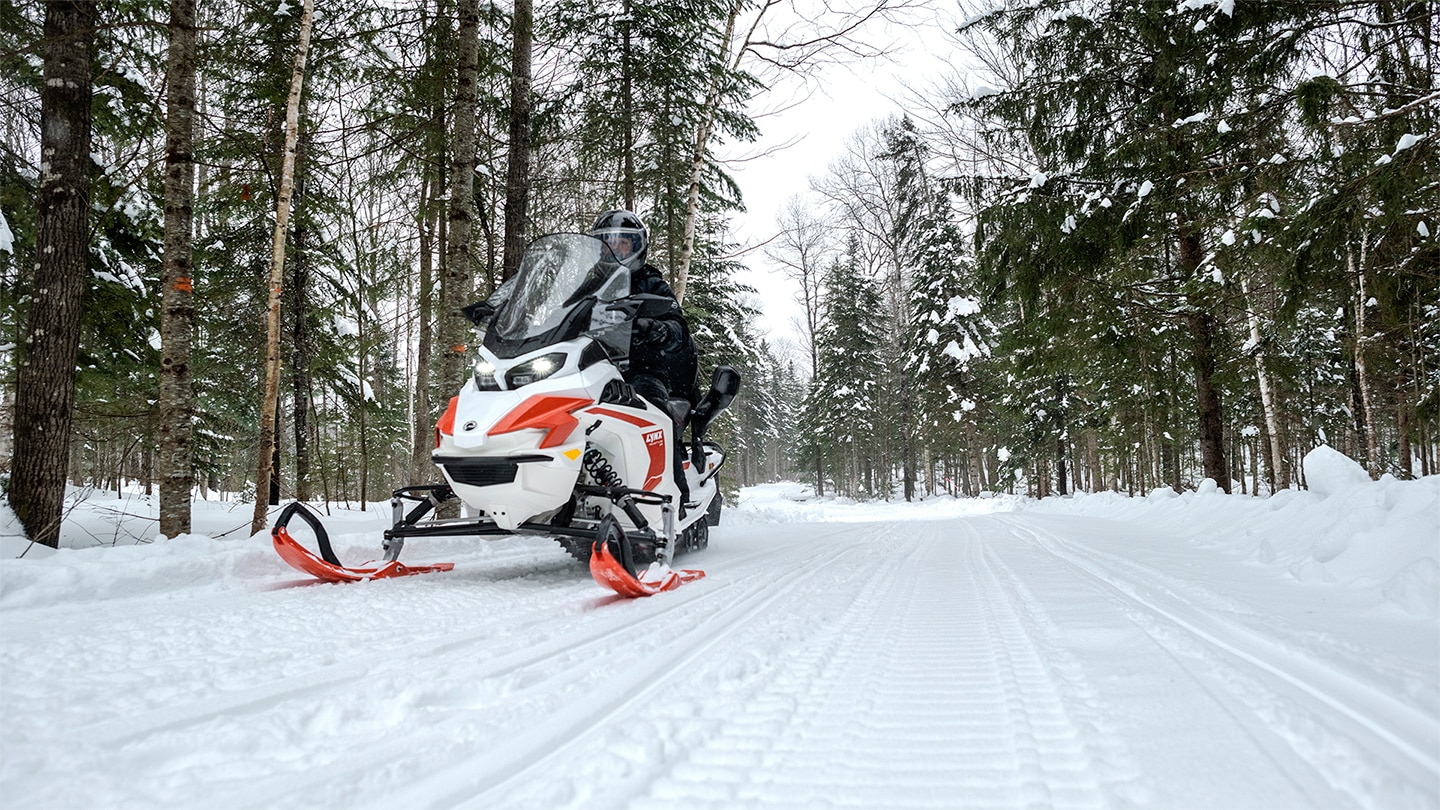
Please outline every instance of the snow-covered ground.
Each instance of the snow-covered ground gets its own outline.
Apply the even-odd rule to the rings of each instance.
[[[1351,461],[1323,448],[1306,459],[1310,490],[1260,499],[1208,491],[1131,499],[1104,494],[1035,501],[1005,497],[875,505],[811,498],[799,484],[747,488],[713,534],[710,549],[680,561],[709,575],[674,592],[628,602],[609,596],[554,543],[540,538],[412,540],[404,560],[456,562],[453,572],[354,585],[313,584],[282,564],[264,537],[246,538],[247,505],[197,502],[195,537],[135,544],[154,532],[153,503],[95,493],[75,506],[59,553],[4,537],[0,565],[0,806],[22,808],[980,807],[1440,808],[1440,479],[1370,482]],[[356,564],[374,556],[387,508],[329,518],[340,558]],[[5,512],[0,533],[17,531]]]

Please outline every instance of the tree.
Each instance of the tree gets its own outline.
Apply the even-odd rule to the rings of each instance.
[[[1228,292],[1213,269],[1215,216],[1270,164],[1262,134],[1284,127],[1284,95],[1269,90],[1284,85],[1298,54],[1292,8],[1268,4],[1213,10],[1192,5],[1180,13],[1147,4],[1107,3],[1081,13],[1067,0],[1053,1],[991,12],[975,23],[1010,49],[1010,61],[995,72],[1008,78],[1004,90],[972,99],[960,106],[1001,122],[990,138],[994,146],[1005,144],[1031,166],[1029,177],[1015,178],[982,215],[983,261],[1002,283],[1017,281],[1030,294],[1097,281],[1100,290],[1153,282],[1187,330],[1195,394],[1195,416],[1205,475],[1229,490],[1221,390],[1224,314]],[[1149,254],[1153,262],[1120,262],[1117,257]],[[1247,138],[1250,151],[1238,155],[1235,144]]]
[[[474,198],[479,44],[478,40],[479,14],[478,0],[460,0],[457,6],[459,21],[457,40],[458,68],[451,119],[453,127],[450,158],[450,198],[448,212],[448,255],[441,283],[441,297],[439,338],[442,343],[439,381],[442,386],[455,386],[461,379],[465,349],[467,322],[460,310],[468,303],[473,291],[473,266],[472,225],[475,218]]]
[[[878,438],[888,419],[883,363],[881,356],[883,315],[880,294],[859,261],[858,238],[852,236],[843,257],[832,261],[825,278],[826,318],[819,337],[819,370],[812,383],[802,416],[803,452],[816,465],[818,489],[823,492],[824,471],[828,469],[840,494],[851,496],[889,493],[890,467],[878,454]]]
[[[901,279],[910,286],[902,323],[895,324],[904,356],[898,366],[907,391],[905,405],[912,403],[916,414],[907,418],[905,495],[908,501],[914,494],[912,443],[925,443],[938,450],[966,447],[971,458],[983,451],[974,445],[980,397],[977,369],[989,353],[992,329],[982,313],[973,264],[966,255],[966,241],[960,229],[947,190],[928,172],[929,148],[908,116],[886,128],[882,160],[894,164],[896,209],[892,238],[906,270]]]
[[[37,191],[37,260],[35,283],[17,389],[13,469],[8,493],[10,504],[32,541],[58,548],[75,397],[75,364],[89,264],[91,117],[91,60],[97,20],[95,1],[48,2],[45,13],[43,53],[45,83],[41,93],[41,158],[44,166]]]
[[[170,37],[166,100],[165,254],[161,285],[162,306],[158,444],[160,489],[159,532],[168,538],[190,532],[191,520],[193,405],[192,375],[190,359],[194,315],[193,288],[192,226],[195,170],[193,142],[196,83],[195,53],[196,21],[196,0],[171,0],[169,29]]]
[[[829,248],[829,224],[814,214],[800,196],[790,197],[780,216],[778,233],[774,241],[766,250],[767,257],[784,267],[786,275],[799,285],[799,302],[802,306],[804,336],[809,344],[810,373],[812,377],[818,372],[817,338],[822,314],[821,303],[821,287],[825,258]]]
[[[530,101],[531,89],[531,55],[534,33],[532,0],[516,0],[512,20],[512,55],[509,135],[505,207],[504,264],[502,279],[508,279],[517,271],[524,248],[527,205],[530,181],[529,174],[531,147]]]
[[[261,404],[260,431],[256,485],[256,501],[251,527],[252,535],[262,531],[266,525],[267,507],[271,500],[271,480],[276,442],[276,421],[280,367],[280,304],[283,287],[285,251],[294,183],[295,158],[298,139],[300,102],[309,50],[313,18],[313,0],[304,0],[286,110],[285,136],[270,268],[269,301],[267,308],[267,353],[265,382]]]

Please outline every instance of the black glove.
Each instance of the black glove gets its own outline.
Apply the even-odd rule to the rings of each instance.
[[[634,340],[642,344],[653,345],[665,342],[669,337],[668,325],[661,321],[641,316],[634,321]]]
[[[484,327],[495,313],[495,307],[487,301],[481,301],[469,305],[461,309],[462,314],[473,324],[478,327]]]

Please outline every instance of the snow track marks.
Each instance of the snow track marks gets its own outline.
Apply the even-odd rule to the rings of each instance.
[[[800,796],[833,806],[882,807],[1112,806],[1122,780],[1133,775],[1114,746],[1093,746],[1093,725],[1075,720],[1079,673],[1053,671],[1053,650],[1043,650],[1032,637],[1036,621],[974,532],[959,524],[908,524],[902,527],[869,527],[869,535],[828,538],[832,555],[821,569],[785,566],[763,612],[751,612],[672,674],[672,680],[719,686],[714,698],[700,702],[677,691],[674,706],[661,701],[637,708],[624,723],[596,731],[534,769],[577,767],[592,771],[593,794],[541,787],[523,774],[470,805],[675,807],[792,806]],[[892,789],[897,781],[908,786],[902,795]]]
[[[47,605],[26,601],[3,610],[6,731],[0,738],[0,779],[12,804],[29,807],[417,808],[940,807],[1134,808],[1155,806],[1432,807],[1440,803],[1440,736],[1433,673],[1376,673],[1357,646],[1316,626],[1290,627],[1193,573],[1214,562],[1174,538],[1161,548],[1122,523],[1000,514],[932,522],[745,525],[720,527],[709,550],[685,561],[710,575],[677,591],[631,602],[605,596],[554,543],[531,538],[488,547],[438,542],[426,557],[456,560],[453,573],[377,583],[299,588],[276,566],[213,584],[162,577],[143,567],[132,583],[120,571],[107,598]]]

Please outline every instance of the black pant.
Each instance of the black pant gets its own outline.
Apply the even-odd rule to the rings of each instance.
[[[632,376],[629,381],[635,392],[668,414],[670,413],[669,403],[671,396],[668,387],[663,379],[654,375],[641,373]],[[674,475],[680,491],[682,504],[690,499],[688,483],[684,470],[684,461],[687,455],[683,443],[684,422],[678,422],[672,439]]]
[[[661,377],[650,374],[636,374],[630,378],[629,382],[636,393],[663,410],[667,408],[667,403],[670,397],[668,385]]]

